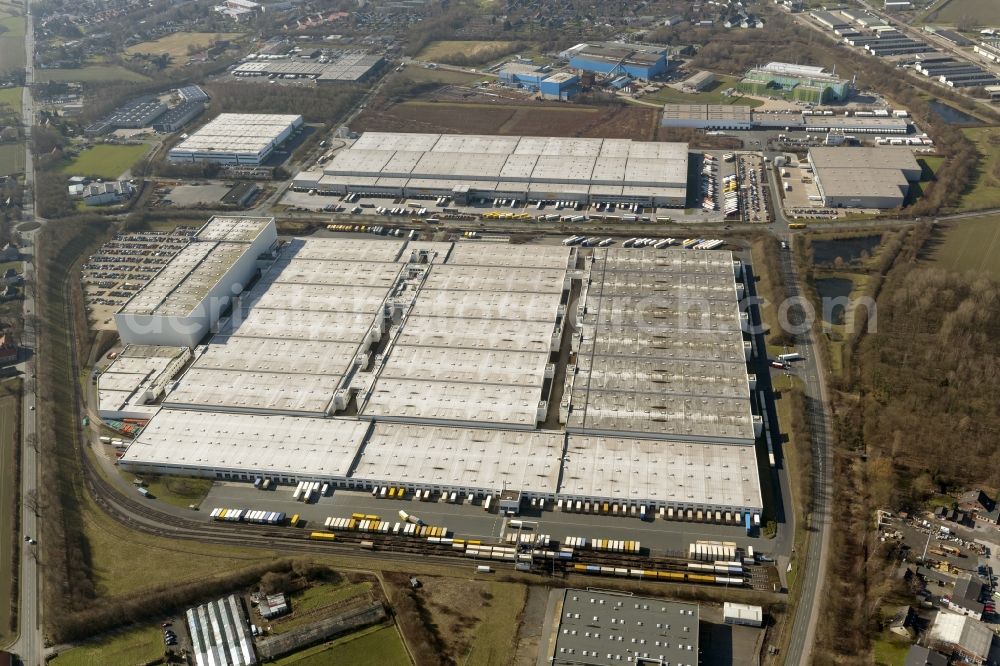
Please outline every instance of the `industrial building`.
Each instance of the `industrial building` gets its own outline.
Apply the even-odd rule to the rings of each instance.
[[[788,131],[822,132],[837,131],[862,134],[907,134],[910,126],[906,117],[889,116],[888,110],[882,115],[873,115],[874,112],[856,112],[852,115],[842,112],[835,114],[832,110],[794,111],[757,111],[748,106],[740,105],[666,104],[661,119],[661,126],[668,127],[735,131],[759,129],[774,129]]]
[[[296,79],[304,78],[313,79],[320,83],[347,82],[360,82],[370,79],[385,65],[382,57],[361,52],[348,52],[336,57],[330,62],[310,62],[276,59],[252,60],[238,65],[231,73],[237,77],[262,77]]]
[[[928,644],[939,649],[946,654],[952,654],[965,662],[973,664],[983,664],[988,658],[993,641],[994,634],[989,625],[973,618],[944,611],[939,611],[935,618],[929,632]]]
[[[551,592],[537,662],[538,666],[563,665],[610,666],[625,663],[683,666],[699,666],[699,606],[694,603],[671,601],[601,590],[568,588]]]
[[[98,410],[101,418],[113,420],[132,419],[149,419],[160,409],[156,402],[165,394],[169,384],[191,358],[191,350],[186,347],[130,346],[126,347],[97,377]]]
[[[258,257],[273,247],[277,238],[274,218],[259,218],[216,216],[211,219],[180,252],[173,257],[144,287],[125,303],[114,317],[122,341],[127,344],[185,347],[194,347],[218,321],[221,315],[256,274]]]
[[[706,71],[700,71],[682,82],[682,86],[694,92],[701,92],[705,90],[717,81],[717,77],[712,72]]]
[[[194,661],[196,666],[252,666],[258,663],[243,605],[235,594],[188,610],[185,615],[187,626],[191,636]]]
[[[162,133],[168,133],[177,131],[181,129],[205,110],[206,99],[185,99],[169,109],[154,122],[152,126],[155,131]]]
[[[136,129],[145,127],[151,123],[167,111],[167,106],[154,96],[145,95],[132,99],[118,107],[103,119],[92,124],[84,129],[85,136],[100,136],[116,129]]]
[[[596,250],[593,261],[570,247],[382,240],[294,239],[265,264],[260,279],[238,299],[208,345],[192,334],[193,360],[182,376],[174,376],[158,359],[150,372],[118,370],[101,399],[111,413],[156,413],[119,463],[132,471],[246,480],[265,474],[283,484],[312,479],[354,489],[381,486],[490,495],[512,490],[525,498],[600,500],[647,507],[759,513],[763,505],[754,445],[761,419],[752,413],[753,380],[746,367],[750,347],[741,334],[742,267],[728,251]],[[575,305],[581,330],[564,331],[576,284],[583,290]],[[164,288],[155,278],[136,299],[157,303]],[[200,299],[207,286],[203,280],[188,304]],[[174,271],[174,296],[186,290]],[[119,325],[123,338],[133,336],[125,319]],[[555,386],[565,386],[561,401],[552,401]],[[568,344],[571,361],[556,361]],[[155,406],[134,396],[155,397]],[[260,247],[243,255],[258,257]]]
[[[168,157],[171,162],[195,162],[204,161],[243,165],[259,165],[266,161],[275,148],[292,136],[304,123],[301,115],[222,113],[169,151]]]
[[[748,130],[753,128],[751,107],[742,105],[675,104],[666,104],[664,109],[661,121],[661,125],[665,127],[677,127],[714,130]]]
[[[745,93],[760,96],[767,96],[778,90],[782,91],[793,99],[818,104],[844,100],[850,95],[850,82],[836,77],[821,67],[816,67],[777,62],[772,62],[763,66],[749,70],[737,85],[738,90]]]
[[[763,626],[763,609],[759,606],[728,602],[724,602],[723,615],[724,622],[727,624],[752,626],[757,627]]]
[[[622,202],[665,207],[683,207],[686,197],[688,149],[685,143],[643,142],[621,139],[564,138],[367,132],[328,161],[320,170],[301,172],[292,181],[296,190],[315,190],[322,194],[360,193],[367,195],[431,197],[448,196],[460,203],[481,199],[508,198],[522,201],[561,200],[581,202]]]
[[[809,149],[808,161],[814,172],[816,184],[825,206],[830,207],[880,209],[896,208],[903,205],[911,183],[919,181],[922,171],[911,150],[903,147],[862,148],[858,147],[820,147]]]
[[[666,72],[668,48],[664,47],[609,42],[598,44],[580,43],[559,55],[568,60],[570,67],[587,72],[612,76],[625,75],[629,77],[648,81]]]
[[[579,92],[579,77],[568,72],[562,72],[552,73],[549,69],[534,65],[522,63],[508,63],[502,67],[498,73],[499,80],[506,85],[522,88],[534,92],[540,93],[544,99],[565,100],[573,96]]]

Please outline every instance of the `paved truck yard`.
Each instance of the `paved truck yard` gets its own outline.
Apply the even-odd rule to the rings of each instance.
[[[320,497],[310,504],[292,499],[293,486],[281,486],[265,492],[245,483],[217,482],[201,505],[201,512],[207,521],[212,508],[256,508],[284,513],[288,516],[299,515],[305,530],[322,529],[326,517],[348,518],[354,513],[374,515],[391,522],[399,522],[398,510],[403,510],[430,524],[444,526],[457,538],[476,539],[500,539],[506,529],[510,532],[509,521],[503,515],[484,511],[481,500],[453,504],[441,501],[422,502],[412,499],[396,500],[373,497],[370,492],[335,488],[330,496]],[[519,518],[537,523],[532,532],[549,534],[554,539],[562,541],[569,536],[640,541],[643,547],[657,552],[686,553],[690,544],[698,540],[734,542],[745,550],[748,545],[761,554],[768,552],[768,541],[755,536],[748,536],[742,526],[721,525],[661,520],[645,521],[628,517],[533,510],[529,507],[522,510]]]

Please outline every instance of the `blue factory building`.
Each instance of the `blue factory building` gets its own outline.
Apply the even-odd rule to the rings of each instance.
[[[600,45],[582,44],[573,47],[566,52],[570,67],[589,72],[614,76],[626,75],[632,78],[650,80],[667,71],[667,49],[661,47],[643,46],[627,44],[609,43]]]
[[[553,74],[545,69],[533,65],[513,63],[504,66],[499,72],[499,78],[502,83],[540,93],[545,99],[568,99],[579,92],[579,77],[570,73],[560,72]]]

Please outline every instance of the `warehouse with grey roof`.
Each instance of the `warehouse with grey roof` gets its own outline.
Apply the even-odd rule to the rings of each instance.
[[[683,206],[686,198],[688,149],[685,143],[643,142],[621,139],[605,139],[366,132],[348,148],[341,150],[319,170],[301,172],[293,179],[293,188],[329,194],[359,193],[372,195],[432,197],[449,196],[460,202],[477,199],[510,198],[523,201],[554,200],[589,202],[628,202],[659,206]]]
[[[888,209],[902,206],[909,191],[910,184],[920,180],[921,170],[911,149],[902,147],[882,147],[874,148],[852,147],[812,147],[808,154],[808,161],[815,175],[816,184],[825,206],[830,207],[877,209]]]
[[[531,498],[605,499],[657,508],[759,512],[762,504],[754,444],[761,425],[750,404],[754,378],[747,373],[748,344],[741,334],[742,265],[727,251],[597,249],[583,257],[580,248],[542,245],[501,246],[494,243],[312,238],[290,240],[272,258],[261,258],[261,278],[241,294],[209,343],[195,346],[190,366],[155,401],[151,421],[119,462],[129,470],[247,480],[263,473],[284,484],[313,479],[355,489],[385,486],[487,495],[511,489]],[[162,289],[154,286],[146,300],[155,307]],[[230,235],[205,229],[206,240]],[[115,390],[130,391],[126,376]],[[570,315],[577,316],[578,325],[567,331]]]

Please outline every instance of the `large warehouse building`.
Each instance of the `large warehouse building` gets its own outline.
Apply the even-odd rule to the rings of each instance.
[[[919,181],[922,171],[911,149],[903,147],[882,147],[874,148],[852,147],[817,147],[809,150],[808,161],[814,172],[817,187],[823,199],[824,206],[831,207],[877,209],[895,208],[903,205],[911,183]]]
[[[123,305],[115,315],[116,325],[123,343],[130,344],[193,347],[215,326],[221,315],[252,279],[257,270],[257,258],[273,247],[277,238],[274,218],[258,218],[215,216],[207,223],[178,254],[173,257],[145,286]]]
[[[293,179],[293,188],[331,194],[358,193],[396,197],[403,196],[430,197],[449,196],[461,203],[477,199],[565,200],[582,202],[623,202],[657,206],[683,206],[686,199],[688,151],[686,143],[640,142],[627,139],[603,139],[367,132],[318,170],[302,172]]]
[[[222,113],[168,152],[168,159],[173,162],[216,162],[225,164],[262,165],[273,151],[303,125],[303,117],[295,115]]]
[[[264,474],[282,483],[315,480],[358,489],[390,484],[405,488],[491,495],[513,489],[526,498],[602,500],[659,508],[759,513],[762,505],[755,450],[761,420],[750,411],[754,378],[747,371],[748,345],[741,333],[742,268],[727,251],[593,249],[593,256],[581,257],[578,248],[391,240],[296,239],[286,244],[248,292],[244,293],[209,344],[197,348],[189,370],[169,384],[154,416],[120,461],[125,468],[139,472],[189,474],[244,481]],[[571,307],[583,318],[580,331],[565,330]],[[113,388],[122,397],[130,390],[122,373]],[[108,395],[112,408],[128,401]],[[149,383],[140,376],[136,391]]]

